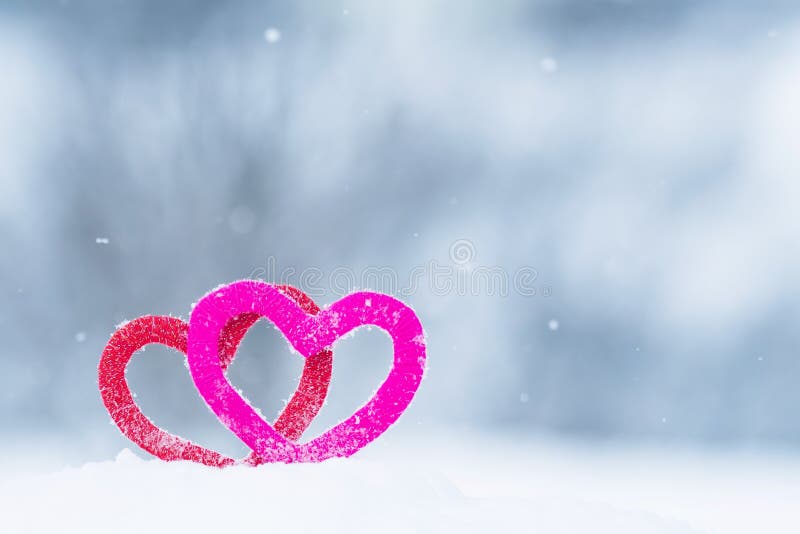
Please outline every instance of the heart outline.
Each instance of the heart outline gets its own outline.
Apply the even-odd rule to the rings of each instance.
[[[223,467],[239,463],[258,465],[264,462],[254,452],[241,461],[230,458],[161,429],[145,416],[134,400],[125,377],[125,371],[134,354],[147,345],[155,343],[165,345],[186,355],[189,324],[175,317],[161,316],[143,316],[121,325],[114,333],[104,349],[98,368],[98,382],[102,400],[114,422],[123,434],[144,450],[165,461],[188,460],[216,467]],[[319,411],[328,392],[332,366],[332,351],[321,351],[305,360],[303,371],[296,390],[275,421],[275,429],[290,440],[297,441]],[[224,372],[233,360],[241,340],[252,325],[261,317],[256,314],[242,313],[230,319],[220,332],[219,365]],[[305,293],[291,286],[285,285],[277,288],[313,316],[320,308]]]
[[[314,315],[307,314],[273,285],[262,281],[242,280],[217,288],[198,301],[191,314],[187,349],[187,359],[192,377],[200,395],[215,415],[265,462],[320,462],[333,457],[348,457],[372,441],[388,429],[409,405],[424,377],[426,366],[425,336],[420,321],[412,309],[391,296],[370,292],[351,293]],[[241,313],[256,313],[270,320],[284,335],[293,347],[304,357],[331,347],[334,342],[357,327],[371,325],[385,330],[392,339],[394,351],[393,365],[390,373],[371,399],[348,418],[307,443],[297,444],[283,438],[230,384],[216,358],[220,330],[229,319]]]

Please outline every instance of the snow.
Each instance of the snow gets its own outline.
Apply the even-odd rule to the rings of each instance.
[[[73,532],[243,532],[248,526],[259,531],[296,532],[535,532],[539,534],[593,533],[680,534],[707,532],[780,534],[797,531],[796,496],[800,487],[800,462],[796,459],[726,454],[666,452],[483,437],[462,433],[460,440],[427,437],[402,441],[390,437],[353,457],[314,464],[235,467],[219,470],[192,464],[145,460],[125,449],[116,459],[41,474],[3,470],[0,492],[3,511],[0,530],[18,533]]]
[[[281,32],[276,28],[269,27],[264,32],[264,37],[265,41],[271,44],[277,43],[281,38]]]

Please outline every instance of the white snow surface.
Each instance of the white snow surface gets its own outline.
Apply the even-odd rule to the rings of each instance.
[[[316,464],[234,467],[220,470],[189,463],[169,463],[143,458],[145,454],[125,449],[114,459],[35,475],[17,463],[16,472],[4,465],[0,486],[0,531],[13,533],[78,532],[82,533],[207,532],[310,532],[439,533],[534,532],[538,534],[651,534],[797,532],[800,525],[796,504],[800,488],[800,463],[797,459],[726,454],[647,451],[522,440],[475,439],[467,434],[463,440],[392,441],[350,458]]]

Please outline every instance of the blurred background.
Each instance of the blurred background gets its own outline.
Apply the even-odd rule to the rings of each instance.
[[[479,432],[670,446],[790,449],[800,446],[799,388],[800,222],[795,205],[800,195],[800,10],[795,2],[548,0],[367,2],[8,0],[0,8],[0,292],[0,444],[9,449],[44,443],[52,450],[74,448],[86,459],[110,456],[130,443],[110,424],[96,386],[96,368],[103,347],[118,323],[147,313],[189,317],[191,304],[216,285],[249,276],[273,281],[279,271],[325,306],[342,294],[342,273],[388,268],[401,282],[432,262],[468,274],[484,267],[510,276],[525,268],[533,291],[441,290],[424,281],[401,295],[420,315],[428,335],[429,372],[413,405],[389,435],[403,436],[468,429]],[[243,450],[199,401],[179,354],[153,345],[133,359],[127,376],[146,414],[171,431],[232,453]],[[273,329],[259,323],[247,336],[229,377],[270,418],[291,394],[302,364]],[[337,344],[331,398],[309,435],[320,432],[364,402],[389,369],[392,347],[383,333],[366,331]],[[369,278],[344,284],[401,294]],[[467,246],[467,256],[454,254],[454,244]],[[301,271],[321,274],[301,281]]]

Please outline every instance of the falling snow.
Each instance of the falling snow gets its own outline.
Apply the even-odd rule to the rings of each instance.
[[[276,43],[280,41],[282,36],[281,32],[277,28],[269,27],[264,32],[264,40],[268,43],[272,44]]]

